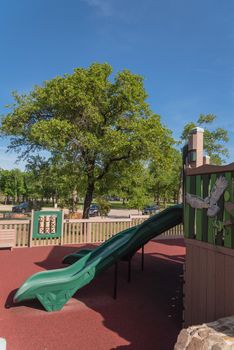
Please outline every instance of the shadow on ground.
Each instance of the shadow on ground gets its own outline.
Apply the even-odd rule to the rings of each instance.
[[[183,271],[184,249],[184,244],[183,240],[161,240],[151,242],[145,246],[145,268],[143,272],[141,270],[141,252],[136,253],[132,260],[132,274],[131,283],[127,282],[128,266],[126,262],[119,263],[117,300],[113,300],[114,274],[114,270],[113,266],[94,279],[91,283],[80,290],[73,296],[73,300],[67,310],[61,311],[61,318],[63,312],[71,312],[71,307],[74,307],[73,311],[78,313],[80,302],[101,315],[103,319],[103,325],[116,334],[128,344],[111,348],[111,350],[172,350],[182,325],[182,283],[181,276]],[[63,256],[72,253],[83,247],[65,246],[57,246],[50,249],[47,259],[34,263],[47,270],[55,268],[66,267],[62,263]],[[42,310],[41,304],[34,300],[23,304],[29,307]],[[6,302],[6,307],[13,307],[13,296],[16,291],[12,291],[9,295]],[[90,248],[95,247],[95,245],[86,245],[85,248]],[[181,253],[175,255],[175,251]]]
[[[167,256],[167,260],[155,256],[151,254],[146,254],[145,259],[145,268],[143,273],[141,270],[141,254],[137,253],[133,259],[132,266],[132,278],[131,283],[127,283],[127,264],[122,262],[119,268],[117,301],[112,298],[113,292],[114,271],[113,267],[101,275],[88,285],[76,293],[74,297],[102,315],[104,320],[103,323],[106,328],[110,329],[131,344],[115,347],[110,350],[140,350],[145,349],[149,350],[153,349],[168,350],[173,349],[178,334],[182,326],[182,282],[181,278],[183,267],[181,260],[184,256]]]

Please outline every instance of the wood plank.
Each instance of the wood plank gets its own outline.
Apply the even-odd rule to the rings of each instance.
[[[224,195],[222,195],[218,201],[218,203],[217,203],[220,209],[217,215],[217,220],[222,223],[223,223],[224,205]],[[224,246],[224,232],[222,228],[221,230],[217,232],[216,238],[215,241],[216,245]],[[217,175],[217,178],[224,177],[225,177],[225,174],[223,173]]]
[[[190,206],[189,207],[189,229],[188,227],[189,233],[189,237],[191,238],[195,238],[195,209]],[[196,194],[196,178],[195,176],[191,176],[190,185],[190,194]]]
[[[203,225],[202,236],[202,240],[206,242],[208,241],[208,222],[207,209],[202,209],[202,221]],[[203,188],[203,197],[204,199],[209,196],[209,190],[210,176],[208,175],[204,175],[202,176]]]
[[[67,233],[68,223],[65,222],[64,224],[63,237],[63,243],[66,244],[67,242]]]
[[[210,322],[215,320],[215,302],[216,298],[215,296],[216,292],[215,285],[216,285],[215,280],[215,252],[212,250],[208,250],[207,253],[207,303],[207,312],[206,316],[207,318],[207,322]]]
[[[200,296],[199,297],[200,301],[199,308],[200,306],[199,315],[199,323],[201,323],[206,322],[207,318],[207,263],[208,259],[207,254],[207,250],[202,248],[200,250],[200,258],[199,262],[200,270],[200,275],[199,292]]]
[[[233,202],[233,189],[232,174],[231,172],[227,172],[226,174],[225,172],[225,177],[228,182],[228,186],[225,192],[224,199],[225,203],[230,202],[234,203]],[[224,231],[224,246],[230,248],[234,248],[234,237],[232,233],[232,226],[231,225],[229,226],[225,226]],[[232,217],[230,213],[224,208],[223,219],[224,223],[226,221],[230,221]]]
[[[1,229],[0,236],[0,247],[4,248],[5,247],[15,247],[16,243],[16,233],[15,228],[13,229]]]
[[[234,297],[233,299],[234,291],[234,279],[233,275],[234,265],[234,258],[229,256],[225,256],[225,264],[224,268],[225,278],[225,293],[224,297],[225,303],[225,316],[229,316],[234,314]]]
[[[202,209],[196,209],[195,212],[195,231],[196,239],[198,240],[202,240],[203,232],[203,224],[202,217],[203,219],[202,213]],[[202,177],[198,175],[197,175],[195,179],[196,181],[196,195],[202,198],[203,195],[202,190]]]
[[[193,254],[193,246],[185,241],[186,247],[185,269],[185,278],[184,293],[185,293],[184,297],[185,317],[185,325],[186,327],[191,325],[192,323],[192,299],[193,281],[192,274]]]
[[[232,193],[232,202],[234,202],[234,172],[232,172],[232,191],[231,189]],[[232,225],[231,228],[231,233],[232,237],[233,247],[234,249],[234,225]]]
[[[224,317],[225,313],[225,276],[224,270],[225,262],[225,256],[222,254],[216,254],[215,257],[215,291],[216,289],[215,298],[215,318],[217,319],[223,317]]]
[[[192,298],[191,302],[192,306],[192,324],[198,324],[200,320],[200,293],[198,292],[200,284],[200,271],[199,267],[200,259],[200,247],[193,246],[193,253],[192,272],[193,285],[192,292]]]
[[[71,243],[74,244],[75,242],[75,222],[72,226],[71,237]]]
[[[25,246],[25,229],[24,225],[21,225],[21,229],[22,239],[22,246]]]
[[[210,217],[208,217],[208,243],[215,244],[215,239],[214,224],[215,219]],[[210,178],[209,191],[209,195],[211,191],[216,181],[217,176],[215,175],[217,174],[211,174]]]
[[[199,167],[195,168],[188,168],[185,170],[186,176],[199,175],[209,174],[216,173],[222,173],[230,171],[234,171],[234,162],[232,163],[224,166],[214,165],[203,165]]]

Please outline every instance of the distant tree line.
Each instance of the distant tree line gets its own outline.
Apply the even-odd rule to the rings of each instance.
[[[11,203],[15,204],[24,201],[28,201],[54,204],[57,203],[62,207],[68,207],[74,212],[77,208],[78,203],[82,201],[85,195],[85,178],[79,177],[64,164],[56,163],[54,158],[45,160],[44,158],[37,156],[29,159],[26,171],[22,171],[18,169],[8,170],[0,169],[0,188],[1,202],[7,204]],[[94,197],[100,201],[105,198],[116,197],[120,198],[127,207],[141,209],[147,204],[155,202],[159,203],[163,201],[164,203],[172,201],[176,202],[179,189],[179,174],[181,165],[180,152],[173,150],[174,157],[158,167],[156,163],[152,162],[146,163],[140,162],[136,162],[129,167],[121,170],[120,172],[119,167],[113,170],[108,178],[99,182],[94,192]]]

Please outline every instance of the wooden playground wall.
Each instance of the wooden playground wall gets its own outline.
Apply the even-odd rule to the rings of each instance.
[[[207,217],[207,209],[194,209],[185,202],[184,209],[184,232],[186,247],[186,258],[184,276],[184,325],[187,326],[216,320],[222,317],[229,316],[234,314],[234,301],[233,297],[234,293],[234,225],[225,225],[226,220],[232,220],[233,215],[227,212],[225,208],[225,202],[234,202],[234,163],[227,166],[217,166],[207,165],[192,169],[188,169],[186,173],[185,184],[185,193],[189,193],[204,198],[208,196],[218,177],[223,176],[228,180],[228,186],[218,203],[220,210],[216,217]]]
[[[206,322],[210,322],[226,316],[234,315],[234,257],[234,250],[223,247],[213,245],[199,241],[190,239],[186,239],[186,261],[184,275],[185,279],[184,292],[184,313],[185,327]]]
[[[221,228],[219,224],[231,219],[231,215],[225,210],[225,202],[234,202],[234,165],[233,163],[229,166],[204,166],[194,169],[188,169],[185,180],[185,193],[189,193],[204,198],[208,196],[217,179],[221,176],[225,177],[229,184],[223,195],[218,202],[219,210],[217,217],[207,217],[207,209],[194,209],[185,202],[184,209],[184,233],[185,237],[194,239],[212,244],[223,246],[230,248],[234,248],[234,225],[231,225],[224,228],[222,225]]]

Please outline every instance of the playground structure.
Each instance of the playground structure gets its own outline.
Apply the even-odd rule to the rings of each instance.
[[[92,251],[89,251],[75,263],[67,268],[38,273],[30,277],[20,288],[14,297],[14,302],[19,302],[37,298],[47,311],[51,311],[60,310],[64,305],[73,295],[78,290],[93,280],[95,276],[123,258],[127,258],[132,256],[151,239],[165,231],[181,223],[182,219],[182,206],[179,205],[166,209],[162,212],[153,216],[138,226],[133,227],[123,231],[108,240]]]
[[[234,205],[233,201],[234,191],[233,187],[234,181],[234,163],[223,166],[209,165],[209,157],[203,155],[203,129],[195,128],[190,135],[188,144],[184,147],[184,198],[183,213],[184,233],[186,248],[186,261],[184,271],[184,326],[216,320],[218,318],[234,314],[234,305],[232,301],[232,297],[234,290],[234,279],[231,273],[234,267]],[[164,211],[135,226],[127,228],[114,236],[95,249],[80,251],[64,258],[64,262],[72,265],[62,269],[39,273],[29,278],[18,290],[14,298],[14,302],[20,302],[25,300],[37,298],[47,311],[59,310],[72,296],[78,290],[90,282],[100,273],[112,265],[116,266],[115,273],[117,273],[117,265],[120,260],[124,259],[131,262],[131,258],[137,250],[143,247],[148,241],[164,232],[180,225],[182,218],[182,206],[175,206]],[[46,231],[46,218],[42,226]]]

